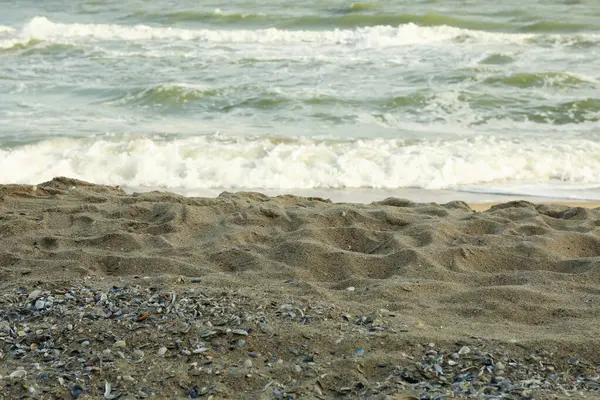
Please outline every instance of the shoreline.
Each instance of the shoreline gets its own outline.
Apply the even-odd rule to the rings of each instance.
[[[224,192],[234,193],[241,192],[251,192],[263,194],[271,197],[282,196],[318,197],[330,200],[335,203],[368,204],[392,197],[406,199],[418,203],[433,203],[442,204],[454,201],[463,201],[479,210],[484,210],[494,205],[514,201],[526,201],[537,204],[553,204],[594,208],[600,206],[600,200],[572,199],[557,197],[480,193],[450,190],[436,190],[413,188],[404,188],[392,190],[384,189],[283,189],[245,188],[193,189],[173,188],[169,189],[154,187],[139,187],[121,186],[128,194],[139,193],[146,193],[154,191],[173,193],[187,197],[215,198]]]

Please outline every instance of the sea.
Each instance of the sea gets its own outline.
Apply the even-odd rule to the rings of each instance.
[[[600,200],[600,0],[392,0],[369,2],[334,0],[233,0],[229,1],[193,0],[161,1],[139,0],[0,0],[0,183],[38,184],[59,175],[137,190],[166,190],[186,194],[217,194],[223,191],[255,190],[268,193],[319,194],[346,200],[393,196],[429,200],[466,199],[485,202],[505,198]]]

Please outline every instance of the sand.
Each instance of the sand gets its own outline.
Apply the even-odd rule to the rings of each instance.
[[[58,178],[36,186],[0,185],[0,288],[6,292],[18,287],[43,288],[80,284],[110,287],[130,284],[153,285],[170,290],[175,286],[234,290],[257,304],[297,304],[329,310],[319,324],[281,327],[280,338],[293,342],[305,339],[317,354],[329,354],[330,368],[345,376],[343,349],[365,348],[370,361],[402,362],[400,354],[413,352],[431,343],[443,349],[462,341],[489,341],[523,353],[543,348],[557,365],[565,365],[572,356],[594,365],[599,361],[600,307],[600,210],[593,204],[535,204],[524,201],[474,207],[460,201],[422,204],[394,198],[368,204],[332,203],[326,199],[289,196],[268,197],[259,193],[223,193],[215,198],[190,198],[163,192],[129,194],[117,187],[101,186],[66,178]],[[348,335],[350,342],[339,343],[341,317],[351,320],[361,315],[375,315],[390,326],[401,327],[377,339]],[[375,379],[377,367],[366,365],[365,380]]]

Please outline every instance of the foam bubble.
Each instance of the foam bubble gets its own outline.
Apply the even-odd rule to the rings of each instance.
[[[15,33],[15,29],[11,27],[7,26],[0,25],[0,35]]]
[[[523,40],[534,36],[530,34],[505,34],[474,31],[447,26],[424,27],[409,23],[397,27],[380,26],[352,29],[339,29],[323,31],[282,30],[274,28],[251,30],[220,30],[200,29],[196,30],[172,28],[153,27],[144,25],[124,26],[113,24],[66,24],[53,22],[45,17],[35,17],[24,26],[22,36],[32,39],[45,40],[58,40],[72,38],[89,38],[103,40],[131,40],[176,39],[185,41],[196,40],[215,42],[290,43],[309,43],[355,45],[370,47],[393,46],[435,42],[469,38],[488,41]]]
[[[0,181],[8,182],[37,183],[58,176],[69,176],[101,183],[133,186],[198,189],[207,188],[261,188],[284,189],[336,188],[373,188],[390,189],[408,187],[439,189],[512,182],[538,182],[589,183],[600,182],[600,144],[584,140],[569,144],[561,142],[532,143],[484,137],[442,141],[436,140],[406,143],[399,140],[320,141],[305,139],[239,139],[206,136],[179,139],[139,138],[124,139],[110,138],[76,139],[72,138],[54,139],[12,149],[0,149]]]

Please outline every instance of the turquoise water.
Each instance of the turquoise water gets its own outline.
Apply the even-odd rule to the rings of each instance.
[[[397,1],[375,2],[315,1],[212,2],[82,1],[45,0],[3,3],[0,27],[0,182],[38,183],[61,174],[100,183],[179,190],[247,188],[293,190],[346,188],[395,190],[405,188],[446,189],[480,193],[507,193],[600,200],[600,3],[589,1],[491,2],[483,1]]]

